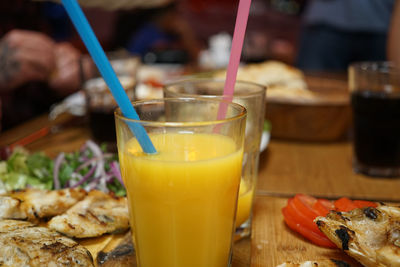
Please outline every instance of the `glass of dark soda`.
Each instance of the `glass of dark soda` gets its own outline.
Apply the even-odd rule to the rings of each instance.
[[[353,143],[354,152],[353,167],[355,172],[375,177],[400,177],[400,68],[393,63],[389,62],[360,62],[349,65],[349,87],[351,94],[351,102],[353,114],[354,142]]]
[[[115,122],[114,117],[114,112],[118,105],[115,101],[107,85],[99,73],[94,76],[83,84],[83,90],[86,96],[86,109],[89,120],[89,126],[93,138],[100,143],[116,144]],[[129,99],[133,101],[135,97],[136,77],[138,69],[140,65],[140,58],[125,51],[123,50],[106,53],[117,76]]]
[[[117,107],[117,104],[114,99],[103,78],[93,78],[85,83],[84,88],[86,99],[86,105],[89,118],[89,126],[95,140],[99,142],[112,143],[116,142],[114,111]],[[122,86],[130,100],[134,100],[134,91],[136,83],[134,77],[125,75],[127,76],[118,76]]]

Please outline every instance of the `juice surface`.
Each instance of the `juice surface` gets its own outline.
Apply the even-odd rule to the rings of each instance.
[[[242,152],[230,138],[215,134],[151,134],[150,137],[159,154],[154,155],[147,155],[142,152],[136,140],[129,141],[126,145],[121,159],[121,168],[129,199],[131,221],[139,265],[141,267],[198,267],[227,267],[230,253],[239,185],[241,173]]]

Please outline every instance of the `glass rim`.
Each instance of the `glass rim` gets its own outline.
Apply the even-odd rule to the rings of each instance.
[[[216,78],[218,79],[212,78],[189,78],[167,83],[162,87],[165,92],[169,88],[175,86],[179,86],[186,83],[200,84],[201,83],[220,83],[225,84],[225,79]],[[248,85],[259,89],[253,92],[242,94],[237,90],[234,91],[233,97],[242,98],[248,98],[264,94],[264,96],[268,86],[249,81],[237,80],[234,84],[244,85]],[[185,97],[191,97],[200,96],[203,98],[211,98],[229,96],[224,94],[212,95],[204,95],[185,93],[179,93],[167,91],[173,93],[178,94]],[[221,87],[221,92],[223,92],[223,87]]]
[[[358,62],[355,62],[349,65],[349,69],[353,69],[360,72],[367,73],[373,73],[387,74],[400,75],[400,66],[391,61],[362,61]]]
[[[103,93],[107,93],[111,95],[111,91],[110,91],[108,86],[103,77],[95,77],[90,79],[89,79],[84,82],[81,87],[84,92],[96,94],[97,93],[101,94]],[[127,74],[122,74],[124,75],[117,75],[118,78],[121,84],[124,91],[128,91],[132,89],[137,83],[137,82],[136,78],[131,76]]]
[[[125,117],[122,113],[119,107],[115,109],[114,114],[115,118],[121,120],[134,123],[138,123],[144,126],[173,127],[183,127],[204,126],[215,125],[233,121],[243,119],[247,114],[247,109],[243,106],[239,104],[232,102],[222,100],[218,100],[199,97],[170,97],[168,98],[153,99],[145,100],[133,101],[132,104],[134,108],[140,105],[161,103],[167,101],[175,101],[184,102],[195,101],[219,103],[225,103],[233,107],[238,110],[238,114],[228,118],[203,121],[183,122],[174,122],[162,121],[164,122],[149,120],[138,120]]]

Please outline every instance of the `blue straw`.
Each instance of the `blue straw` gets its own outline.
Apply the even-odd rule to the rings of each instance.
[[[95,35],[90,25],[76,0],[61,0],[67,12],[75,27],[93,59],[103,78],[110,89],[113,96],[121,110],[123,115],[128,118],[131,119],[139,120],[139,117],[132,105],[120,82]],[[144,152],[150,154],[156,153],[156,150],[153,145],[143,126],[138,123],[131,123],[129,126],[139,142]]]

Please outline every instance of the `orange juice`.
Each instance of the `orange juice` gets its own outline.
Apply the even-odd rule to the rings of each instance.
[[[121,169],[128,196],[130,208],[130,220],[137,253],[139,267],[224,267],[228,266],[234,227],[234,220],[241,173],[242,157],[243,149],[238,149],[233,140],[225,136],[214,134],[177,134],[150,134],[150,138],[159,152],[155,155],[144,154],[136,140],[131,140],[125,145],[121,159]]]
[[[234,227],[238,228],[238,227],[249,219],[252,205],[253,191],[251,187],[242,179],[240,183],[240,187],[238,199],[238,203],[236,217],[236,226]]]

